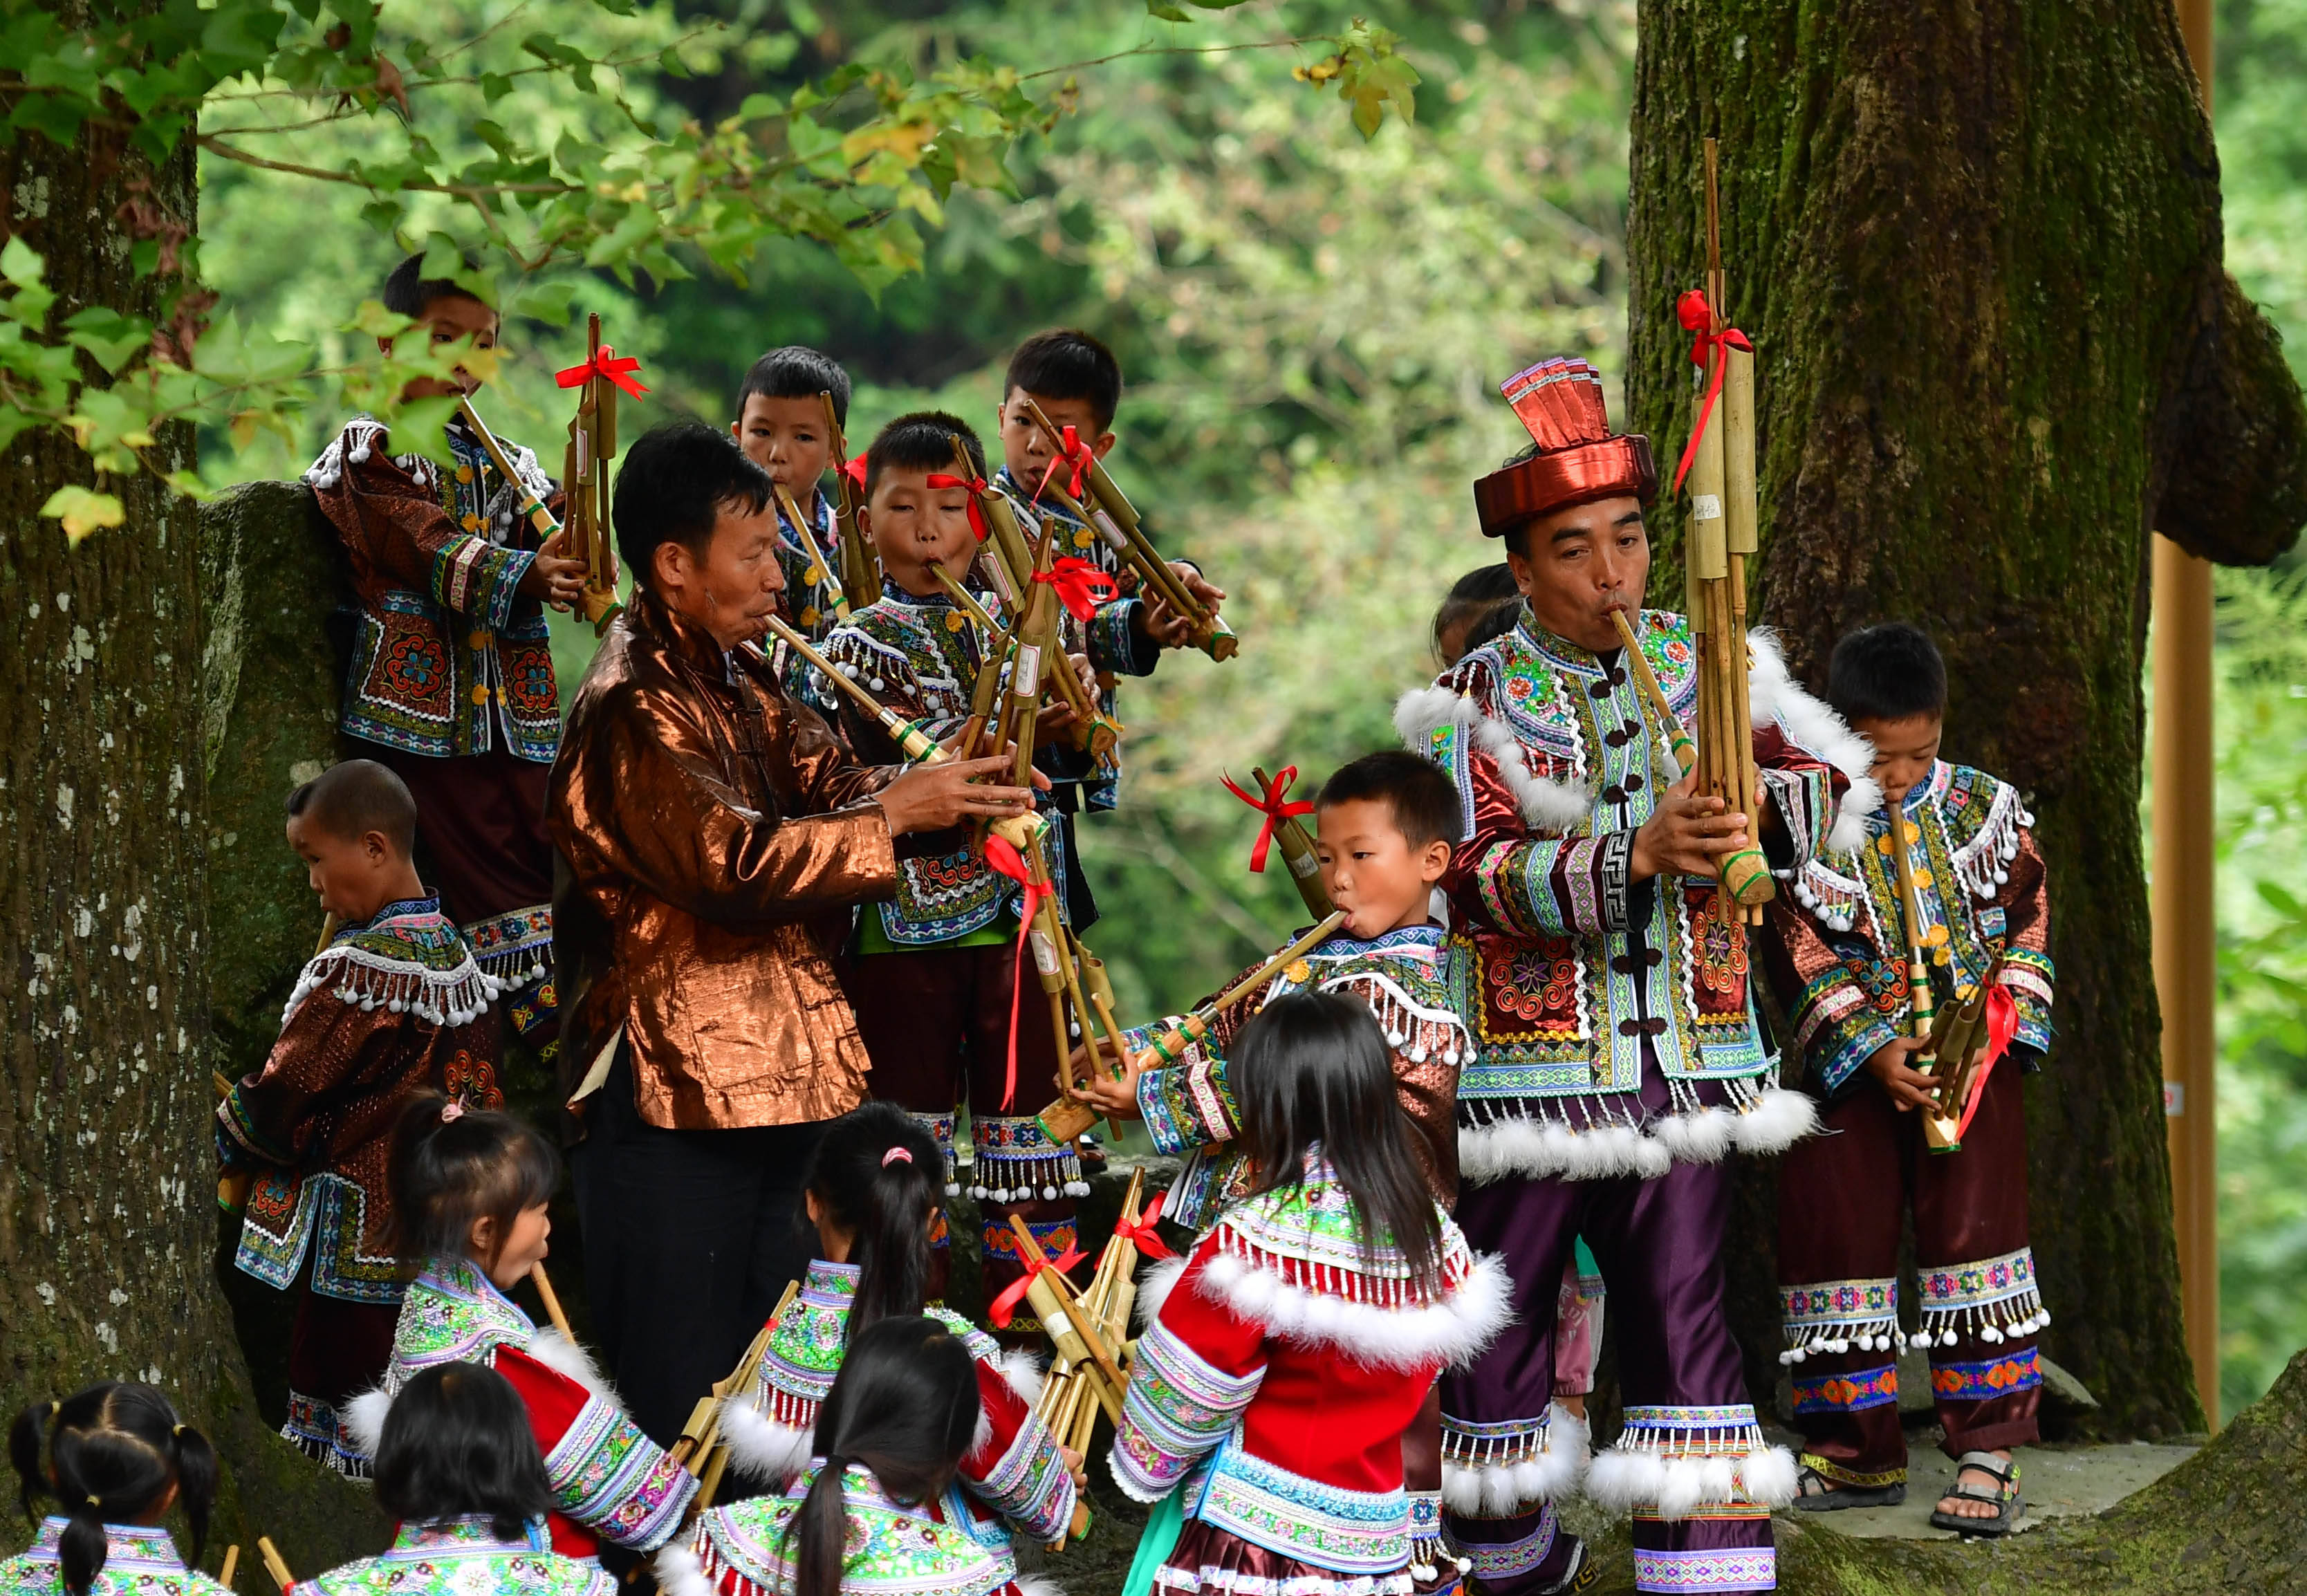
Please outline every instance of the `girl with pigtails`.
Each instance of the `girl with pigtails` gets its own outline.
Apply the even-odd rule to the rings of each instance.
[[[813,1457],[780,1495],[710,1509],[699,1517],[690,1540],[661,1552],[654,1569],[665,1596],[1062,1596],[1051,1585],[1019,1576],[1007,1535],[987,1527],[966,1496],[965,1459],[985,1449],[982,1361],[946,1317],[883,1317],[851,1337],[839,1372],[815,1407],[808,1446]]]
[[[1073,1517],[1081,1468],[1079,1456],[1059,1446],[1033,1411],[1042,1375],[1028,1353],[1008,1352],[958,1315],[924,1303],[938,1284],[936,1238],[944,1224],[944,1169],[937,1144],[914,1119],[892,1104],[873,1101],[830,1123],[819,1142],[804,1185],[806,1210],[819,1234],[819,1251],[797,1295],[771,1317],[754,1392],[725,1399],[720,1425],[734,1469],[781,1492],[821,1453],[821,1410],[859,1335],[885,1319],[925,1315],[944,1326],[971,1361],[983,1421],[957,1465],[957,1506],[979,1539],[1006,1544],[1009,1532],[1044,1541],[1061,1537]]]
[[[225,1586],[188,1566],[163,1523],[179,1506],[192,1532],[192,1561],[200,1560],[219,1478],[216,1455],[202,1433],[182,1423],[167,1398],[149,1385],[103,1381],[63,1400],[33,1403],[20,1412],[10,1434],[10,1453],[19,1480],[20,1503],[30,1519],[36,1498],[54,1498],[61,1511],[39,1520],[38,1535],[29,1550],[0,1563],[0,1596],[230,1596]]]

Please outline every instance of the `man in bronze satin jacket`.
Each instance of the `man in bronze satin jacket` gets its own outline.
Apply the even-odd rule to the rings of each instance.
[[[631,1413],[652,1438],[669,1445],[712,1381],[725,1376],[809,1256],[799,1209],[802,1172],[819,1125],[862,1102],[867,1058],[830,961],[847,934],[853,906],[895,894],[894,837],[1024,811],[1025,790],[967,783],[1008,768],[1000,758],[905,768],[859,765],[817,714],[787,696],[759,643],[783,587],[769,478],[727,436],[700,424],[673,424],[648,433],[627,450],[614,491],[614,531],[636,586],[579,690],[553,773],[547,819],[557,851],[556,956],[563,1022],[561,1084],[582,1137],[572,1155],[596,1333]]]

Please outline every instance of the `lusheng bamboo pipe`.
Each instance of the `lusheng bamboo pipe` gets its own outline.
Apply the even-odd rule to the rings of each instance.
[[[236,1578],[241,1547],[236,1543],[227,1546],[219,1573],[218,1583],[228,1589],[232,1588]]]
[[[1306,909],[1318,918],[1333,912],[1334,906],[1320,876],[1320,863],[1317,848],[1299,818],[1293,815],[1276,819],[1273,837]],[[1272,790],[1271,779],[1264,768],[1253,767],[1253,775],[1261,794]]]
[[[1928,944],[1911,855],[1911,845],[1920,837],[1919,828],[1906,819],[1903,802],[1890,805],[1890,828],[1878,844],[1891,857],[1900,900],[1907,948],[1912,1036],[1928,1039],[1934,1031],[1935,1000],[1929,973]],[[1934,1153],[1957,1150],[1954,1136],[1957,1121],[1942,1111],[1925,1113],[1924,1128],[1926,1148]]]
[[[1671,752],[1681,772],[1686,775],[1695,765],[1697,747],[1667,699],[1624,610],[1614,610],[1609,614],[1620,637],[1629,668],[1670,745]]]
[[[1012,1213],[1008,1221],[1029,1267],[1034,1267],[1033,1283],[1048,1285],[1062,1313],[1105,1385],[1099,1392],[1101,1405],[1107,1406],[1110,1416],[1119,1422],[1119,1397],[1128,1383],[1098,1327],[1085,1312],[1066,1279],[1051,1266],[1047,1255],[1021,1216]]]
[[[814,530],[805,519],[798,504],[784,484],[773,484],[773,493],[785,519],[792,525],[813,562],[820,562],[826,557],[816,546]],[[845,585],[837,581],[831,599],[832,617],[836,624],[846,621],[851,612]]]
[[[538,1293],[553,1327],[565,1339],[574,1343],[574,1337],[567,1317],[549,1279],[544,1262],[540,1259],[532,1264],[529,1272],[530,1278]]]
[[[848,474],[846,441],[830,390],[819,390],[829,442],[832,445],[836,480],[835,502],[836,539],[840,553],[839,580],[849,607],[859,610],[880,597],[880,576],[878,560],[857,524],[857,485]]]
[[[293,1574],[270,1537],[261,1536],[256,1540],[260,1557],[268,1574],[283,1592],[289,1592],[296,1583]]]

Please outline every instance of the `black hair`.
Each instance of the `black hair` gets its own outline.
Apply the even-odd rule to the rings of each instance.
[[[613,521],[619,556],[637,581],[654,588],[654,554],[662,544],[678,542],[701,561],[707,554],[721,508],[742,506],[749,514],[759,514],[773,502],[773,480],[726,432],[692,418],[656,425],[626,447],[613,490]]]
[[[371,831],[382,833],[399,855],[406,859],[413,852],[417,823],[417,807],[403,779],[388,767],[368,759],[340,760],[290,793],[284,806],[287,817],[302,818],[333,838],[356,841]]]
[[[412,1100],[400,1114],[393,1135],[389,1180],[395,1212],[395,1253],[405,1264],[465,1256],[471,1224],[481,1217],[493,1218],[501,1246],[519,1214],[548,1203],[559,1184],[560,1160],[552,1144],[529,1121],[508,1112],[464,1109],[439,1093],[426,1093]]]
[[[384,1421],[373,1465],[373,1499],[394,1519],[412,1524],[437,1524],[459,1517],[486,1515],[498,1540],[519,1539],[528,1522],[546,1516],[555,1501],[525,1402],[505,1377],[483,1364],[451,1361],[430,1366],[412,1377],[396,1395]]]
[[[1104,342],[1080,330],[1058,329],[1033,335],[1017,347],[1006,370],[1003,403],[1020,390],[1040,399],[1076,399],[1087,402],[1100,433],[1110,430],[1123,390],[1123,377],[1119,361]]]
[[[1491,607],[1503,601],[1521,596],[1510,567],[1503,561],[1471,570],[1458,579],[1434,614],[1430,631],[1437,654],[1442,653],[1444,635],[1453,628],[1468,625],[1470,619],[1486,616]],[[1465,644],[1456,657],[1444,657],[1445,666],[1454,665],[1474,644]]]
[[[944,1176],[942,1157],[935,1140],[914,1119],[890,1103],[870,1102],[828,1124],[815,1147],[803,1184],[835,1223],[856,1235],[851,1259],[861,1270],[849,1322],[853,1332],[887,1317],[918,1315],[930,1294],[934,1256],[930,1228],[942,1204]]]
[[[869,496],[883,471],[888,468],[950,474],[954,467],[954,442],[957,437],[965,448],[975,476],[984,476],[986,465],[982,445],[973,429],[960,418],[944,411],[919,411],[899,416],[884,426],[868,448],[865,490]]]
[[[851,380],[842,366],[824,353],[807,346],[793,345],[770,350],[754,362],[744,378],[737,398],[738,420],[742,421],[747,399],[753,395],[779,399],[814,399],[821,393],[831,394],[836,424],[845,428],[852,393]]]
[[[1456,789],[1448,777],[1430,760],[1404,750],[1382,750],[1357,758],[1334,773],[1316,794],[1316,810],[1361,799],[1385,803],[1395,826],[1412,848],[1422,848],[1437,840],[1454,846],[1461,841],[1462,814]]]
[[[1418,1280],[1438,1283],[1441,1234],[1438,1214],[1396,1097],[1388,1039],[1366,1003],[1334,993],[1303,990],[1272,1000],[1242,1029],[1229,1054],[1228,1075],[1239,1107],[1244,1148],[1257,1173],[1259,1194],[1302,1185],[1307,1151],[1316,1144],[1350,1198],[1366,1257],[1385,1239],[1401,1250]]]
[[[168,1399],[152,1386],[109,1380],[88,1386],[62,1402],[37,1402],[21,1410],[10,1432],[10,1454],[19,1479],[19,1501],[28,1519],[35,1517],[33,1499],[45,1495],[58,1499],[68,1520],[58,1546],[64,1588],[73,1596],[84,1596],[107,1561],[107,1523],[132,1523],[149,1515],[173,1484],[192,1530],[192,1549],[186,1566],[197,1566],[204,1545],[219,1482],[218,1457],[203,1434],[183,1422]],[[44,1444],[49,1466],[41,1464]]]
[[[382,296],[386,310],[412,320],[422,318],[435,301],[447,297],[464,298],[491,309],[479,296],[450,278],[427,279],[423,276],[425,256],[420,253],[408,255],[397,265],[384,280]],[[475,269],[475,262],[467,259],[462,262],[467,272]]]
[[[1948,698],[1944,660],[1929,635],[1912,624],[1894,621],[1847,633],[1835,646],[1828,670],[1828,698],[1834,708],[1848,719],[1896,720],[1943,713]]]
[[[843,1479],[849,1465],[862,1464],[872,1472],[884,1493],[901,1503],[918,1503],[932,1498],[950,1482],[970,1448],[981,1412],[974,1365],[966,1347],[945,1325],[925,1317],[885,1318],[852,1338],[832,1387],[819,1409],[812,1447],[821,1464],[785,1533],[795,1576],[793,1596],[837,1596],[841,1588],[846,1523]]]
[[[1512,598],[1497,601],[1478,615],[1465,631],[1463,646],[1466,653],[1502,637],[1514,630],[1522,612],[1523,600],[1518,596]]]

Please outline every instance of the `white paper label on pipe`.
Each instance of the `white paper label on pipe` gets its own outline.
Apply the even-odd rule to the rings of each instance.
[[[1012,691],[1015,697],[1025,698],[1035,696],[1039,692],[1041,657],[1041,648],[1034,645],[1021,645],[1018,648],[1012,678]]]
[[[1722,518],[1724,512],[1720,496],[1712,493],[1695,494],[1693,502],[1694,518],[1700,520],[1710,520]]]
[[[1091,511],[1093,525],[1102,538],[1117,553],[1126,553],[1129,547],[1128,541],[1107,511],[1101,508]]]
[[[1302,880],[1317,875],[1320,867],[1317,854],[1310,852],[1297,857],[1284,857],[1294,878]]]
[[[1039,930],[1029,931],[1029,940],[1036,966],[1042,974],[1056,974],[1059,969],[1059,954],[1046,935]]]

